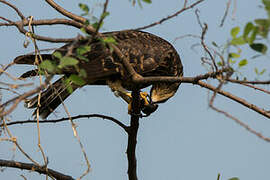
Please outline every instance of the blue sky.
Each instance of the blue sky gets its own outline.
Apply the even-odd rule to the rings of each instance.
[[[270,144],[254,136],[231,120],[215,112],[208,107],[209,92],[205,89],[189,84],[182,84],[176,96],[159,107],[158,111],[149,117],[141,119],[137,146],[138,178],[162,180],[167,179],[216,179],[218,173],[221,173],[222,180],[237,176],[242,180],[270,179],[269,165],[270,159],[269,155]],[[111,122],[95,118],[76,121],[80,138],[85,147],[92,169],[86,179],[127,179],[127,164],[126,153],[127,137],[124,131]],[[78,178],[86,167],[79,145],[73,135],[70,123],[65,123],[41,125],[41,144],[49,160],[49,167]],[[160,36],[172,43],[180,55],[184,68],[184,76],[193,76],[207,72],[201,64],[200,58],[205,55],[201,48],[197,46],[194,51],[191,47],[196,43],[200,43],[200,39],[188,38],[182,39],[173,43],[175,38],[187,34],[193,34],[200,35],[201,31],[196,19],[194,8],[165,23],[146,30]],[[254,0],[244,1],[236,0],[236,12],[234,21],[232,17],[232,9],[230,9],[225,25],[220,29],[219,25],[225,10],[227,0],[207,0],[197,7],[200,11],[201,22],[207,22],[209,30],[206,35],[206,43],[210,45],[213,40],[218,44],[224,44],[230,36],[230,29],[235,26],[243,27],[245,23],[257,17],[265,17],[263,10],[259,8],[260,2]],[[128,0],[110,1],[109,8],[110,15],[105,21],[103,31],[119,30],[139,27],[151,23],[169,15],[180,9],[183,4],[183,0],[174,0],[168,1],[156,0],[150,5],[144,4],[142,9],[137,6],[133,7]],[[107,87],[87,86],[78,90],[69,98],[65,101],[71,115],[98,113],[115,117],[124,123],[128,124],[127,105],[120,99],[115,97]],[[215,102],[216,106],[234,115],[264,135],[269,135],[269,123],[267,119],[234,102],[218,95]],[[1,51],[0,62],[6,64],[12,61],[14,57],[34,50],[31,44],[27,49],[23,48],[24,36],[11,27],[1,27]],[[37,127],[33,125],[13,125],[10,129],[24,149],[35,159],[42,163],[42,158],[37,145]],[[62,17],[51,8],[43,1],[33,0],[15,3],[27,16],[33,15],[35,19]],[[260,106],[266,105],[270,98],[262,93],[235,85],[227,85],[224,89]],[[68,28],[61,26],[54,27],[40,27],[35,29],[37,33],[54,37],[74,37],[80,32],[73,28]],[[0,179],[20,179],[19,175],[22,174],[29,179],[45,179],[37,173],[32,173],[10,169],[6,169],[4,172],[0,172]],[[267,66],[268,56],[249,61],[249,65],[242,70],[249,78],[254,76],[253,68]],[[12,121],[30,119],[33,111],[25,109],[22,102],[11,116]],[[75,1],[57,2],[73,13],[82,14],[77,4],[80,2],[87,3],[91,6],[99,1],[82,1]],[[7,142],[0,142],[0,159],[8,159],[12,157],[12,144]],[[0,3],[0,15],[8,17],[14,20],[19,18],[8,8]],[[8,72],[18,76],[26,70],[32,69],[28,66],[13,66]],[[59,47],[61,44],[52,44],[40,42],[38,44],[41,49]],[[16,150],[15,160],[27,162],[29,161]],[[65,116],[63,108],[57,108],[57,118]],[[245,49],[243,53],[249,59],[255,53]],[[12,96],[3,93],[5,101]],[[0,81],[11,81],[2,76]],[[96,7],[95,12],[99,12],[102,8]],[[56,118],[53,114],[50,118]]]

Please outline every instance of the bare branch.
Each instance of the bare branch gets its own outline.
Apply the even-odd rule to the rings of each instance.
[[[33,95],[34,94],[44,89],[48,84],[51,78],[52,77],[48,77],[45,81],[46,82],[42,84],[38,87],[32,90],[21,95],[11,99],[11,100],[8,101],[3,104],[0,105],[0,109],[5,107],[9,105],[10,103],[14,103],[13,104],[9,109],[5,111],[0,113],[0,117],[3,117],[9,114],[17,107],[18,103],[25,99],[26,98]]]
[[[236,102],[237,102],[250,109],[268,118],[270,118],[270,113],[269,113],[266,111],[260,108],[253,104],[249,103],[245,100],[230,93],[222,90],[217,90],[217,88],[200,80],[200,81],[197,82],[198,86],[199,84],[200,86],[215,92],[216,91],[217,93],[222,95]]]
[[[253,85],[258,84],[263,84],[261,85],[265,84],[264,85],[270,84],[270,80],[264,81],[251,81],[243,80],[229,79],[223,79],[225,80],[233,83],[237,83],[242,84],[242,83],[249,84],[255,84]]]
[[[264,89],[250,84],[242,83],[240,83],[244,86],[246,86],[252,88],[256,90],[258,90],[267,94],[270,94],[270,91]]]
[[[238,124],[246,129],[253,134],[254,134],[261,139],[266,140],[264,141],[270,142],[270,138],[264,136],[260,133],[249,127],[248,125],[241,121],[237,118],[224,111],[217,108],[212,105],[210,105],[212,109],[213,109],[218,112],[221,113],[227,117],[233,120]]]
[[[24,16],[18,8],[10,3],[4,0],[0,0],[0,3],[6,4],[7,5],[13,9],[14,10],[15,10],[19,17],[23,20],[26,18]]]
[[[206,23],[204,23],[204,26],[202,30],[201,40],[201,44],[203,47],[205,51],[206,51],[210,58],[212,62],[212,67],[213,65],[216,71],[218,70],[217,64],[216,66],[215,60],[213,56],[206,45],[204,41],[206,32],[207,32],[208,27]]]
[[[132,102],[131,106],[132,108],[130,126],[128,131],[128,144],[127,148],[128,168],[128,172],[129,180],[137,180],[137,171],[136,173],[137,167],[136,154],[137,134],[139,126],[139,120],[141,111],[140,108],[140,91],[138,90],[133,90],[132,93]]]
[[[71,120],[73,120],[85,118],[91,118],[95,117],[104,119],[105,120],[109,120],[113,122],[121,127],[125,130],[127,131],[128,127],[118,120],[110,116],[103,115],[99,114],[88,114],[86,115],[79,115],[70,117],[73,119]],[[56,119],[52,120],[52,119],[44,121],[41,121],[39,122],[40,124],[55,123],[67,121],[70,119],[68,118],[59,118],[61,119]],[[27,120],[23,121],[17,121],[6,123],[7,126],[15,125],[20,124],[36,123],[36,120]],[[0,127],[4,126],[1,123]]]
[[[109,0],[106,0],[104,4],[103,11],[100,18],[95,32],[94,36],[98,33],[101,26],[105,17],[107,17],[105,15],[107,11],[107,8]]]
[[[83,24],[87,21],[86,19],[82,17],[72,13],[66,10],[57,4],[52,0],[45,0],[48,4],[60,13],[65,16],[77,22],[79,22]],[[95,32],[95,28],[94,28],[90,25],[89,24],[86,28],[87,31],[91,33],[94,33]]]
[[[3,167],[8,167],[15,168],[23,170],[28,170],[38,172],[38,173],[51,176],[58,180],[76,180],[70,176],[66,175],[51,169],[40,166],[35,165],[35,164],[19,162],[17,161],[13,161],[0,159],[0,166]]]
[[[228,14],[229,9],[231,4],[231,0],[228,0],[225,11],[224,15],[221,21],[220,26],[221,28],[223,26],[225,21]]]
[[[31,23],[31,25],[35,26],[48,25],[66,25],[73,26],[77,28],[80,28],[84,26],[82,24],[71,20],[60,18],[56,18],[54,19],[49,19],[33,20]],[[26,19],[22,21],[17,21],[15,22],[9,21],[9,23],[0,23],[0,26],[14,26],[16,24],[22,23],[23,26],[28,26],[29,24],[29,23],[28,19]],[[6,21],[8,20],[7,18]]]
[[[161,76],[153,77],[144,77],[136,80],[135,82],[138,83],[146,83],[163,82],[176,82],[187,83],[191,83],[195,84],[200,80],[202,80],[210,78],[216,78],[216,77],[224,72],[227,72],[231,70],[228,68],[226,68],[222,70],[218,70],[217,72],[209,72],[205,74],[196,76],[194,77],[174,77],[168,76],[159,77]]]
[[[182,9],[178,11],[173,14],[161,19],[161,20],[158,21],[148,25],[137,28],[134,30],[141,30],[145,29],[161,24],[166,21],[177,16],[183,12],[189,9],[190,9],[204,1],[205,0],[198,0],[198,1],[188,6],[186,6],[186,2],[183,4],[185,4],[183,8]]]

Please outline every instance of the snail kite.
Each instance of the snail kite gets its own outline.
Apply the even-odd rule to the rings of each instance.
[[[71,57],[79,62],[74,66],[65,66],[59,71],[53,72],[64,76],[49,86],[46,90],[41,93],[40,104],[38,106],[38,96],[26,101],[26,107],[31,108],[38,108],[41,117],[45,118],[59,106],[72,92],[68,90],[68,86],[72,87],[73,91],[84,85],[108,85],[114,93],[124,99],[127,103],[131,104],[131,98],[129,91],[133,89],[134,84],[122,63],[122,61],[114,51],[110,47],[109,43],[104,43],[104,39],[108,39],[113,40],[115,44],[119,49],[128,59],[135,71],[143,77],[158,76],[172,76],[179,77],[183,75],[183,67],[179,55],[171,44],[165,40],[155,35],[146,32],[131,30],[126,30],[122,31],[108,32],[103,33],[103,39],[95,39],[91,41],[87,39],[80,40],[69,43],[60,48],[55,50],[62,57]],[[143,84],[139,84],[140,89],[152,85],[149,96],[146,92],[141,92],[142,110],[144,114],[149,115],[157,109],[157,104],[164,102],[174,95],[179,87],[180,83],[159,82],[161,83]],[[19,56],[13,61],[17,64],[24,64],[35,65],[35,55],[31,54]],[[85,72],[83,78],[84,84],[73,83],[67,84],[65,80],[73,74],[82,74],[81,71]],[[61,59],[54,54],[41,54],[42,60],[48,60],[59,65]],[[41,72],[34,69],[23,74],[20,78],[25,78],[38,75]],[[78,55],[78,48],[87,46],[91,47],[82,54]]]

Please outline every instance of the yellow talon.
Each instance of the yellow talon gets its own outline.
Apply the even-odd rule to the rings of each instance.
[[[149,102],[147,98],[148,94],[147,92],[140,92],[140,96],[142,100],[143,98],[144,104],[143,103],[144,106],[149,104]],[[132,101],[131,93],[126,93],[126,95],[130,97],[131,100],[128,104],[128,114],[131,114],[132,106],[131,107]]]

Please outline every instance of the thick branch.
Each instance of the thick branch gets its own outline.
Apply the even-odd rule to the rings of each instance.
[[[77,28],[81,28],[83,26],[82,24],[71,20],[59,18],[54,18],[56,19],[47,19],[37,20],[33,20],[31,23],[31,25],[35,26],[46,25],[68,25],[73,26]],[[24,27],[29,25],[29,21],[26,19],[22,20],[24,21],[20,21],[5,23],[0,23],[0,26],[14,26],[15,24],[22,23]]]
[[[137,135],[138,130],[139,126],[140,108],[140,92],[139,90],[135,90],[133,91],[132,92],[132,110],[130,126],[128,132],[128,145],[127,149],[128,167],[128,172],[129,180],[137,180],[137,171],[136,173],[137,168],[136,153]]]
[[[58,180],[76,180],[70,176],[63,174],[59,172],[55,171],[54,170],[39,166],[30,163],[26,163],[14,161],[4,160],[0,159],[0,166],[3,167],[10,167],[19,169],[24,170],[28,170],[38,172],[38,173],[48,175],[53,177]]]
[[[178,77],[164,76],[150,77],[146,77],[135,79],[135,83],[146,83],[163,82],[174,82],[191,83],[195,84],[200,80],[202,80],[210,78],[217,78],[215,77],[225,72],[227,72],[231,70],[228,68],[224,68],[226,69],[219,70],[216,72],[210,72],[200,75],[193,77]]]

